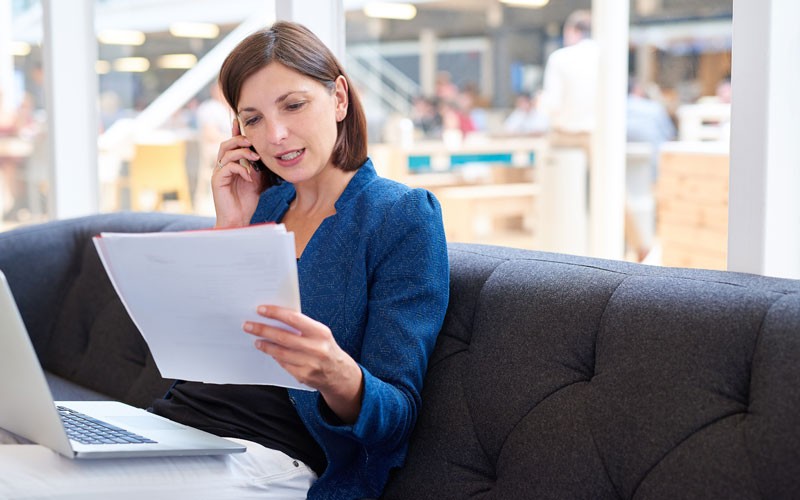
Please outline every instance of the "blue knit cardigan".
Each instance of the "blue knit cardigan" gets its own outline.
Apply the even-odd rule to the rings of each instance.
[[[420,394],[427,365],[446,311],[449,289],[449,268],[440,205],[431,193],[379,177],[368,159],[353,177],[335,205],[336,214],[324,220],[308,243],[297,264],[303,313],[329,326],[338,344],[359,363],[364,377],[363,401],[357,423],[342,426],[317,392],[290,390],[289,394],[302,420],[327,455],[328,467],[310,489],[308,498],[349,499],[380,496],[392,468],[401,466],[405,457],[409,437],[417,418],[421,402]],[[251,223],[280,222],[296,194],[292,184],[282,183],[263,192]]]

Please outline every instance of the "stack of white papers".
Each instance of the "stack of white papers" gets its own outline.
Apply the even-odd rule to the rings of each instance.
[[[133,321],[146,341],[163,377],[168,378],[222,384],[257,384],[309,389],[295,379],[270,357],[254,347],[255,337],[242,331],[244,321],[270,322],[256,313],[257,306],[265,304],[282,306],[301,311],[293,233],[287,232],[282,224],[261,224],[242,228],[195,231],[144,233],[102,233],[94,238],[95,245],[112,283]]]

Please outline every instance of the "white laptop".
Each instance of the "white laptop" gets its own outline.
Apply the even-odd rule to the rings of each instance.
[[[175,422],[123,403],[111,401],[86,401],[54,402],[50,390],[5,277],[0,271],[0,427],[21,437],[49,448],[69,458],[88,458],[199,455],[213,455],[242,452],[246,450],[245,446]],[[111,425],[103,437],[98,437],[95,428],[99,422]],[[68,436],[67,426],[77,430],[70,430],[72,438]],[[77,423],[64,423],[68,420],[77,420]]]

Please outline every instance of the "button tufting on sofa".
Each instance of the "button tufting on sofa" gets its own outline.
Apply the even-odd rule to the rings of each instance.
[[[450,243],[451,301],[425,380],[423,403],[404,467],[395,470],[382,498],[390,499],[645,498],[797,498],[800,487],[800,281],[715,271],[666,268],[551,253]],[[189,216],[123,213],[102,215],[19,228],[0,235],[0,266],[14,291],[38,353],[56,389],[94,399],[99,393],[141,405],[161,395],[165,386],[143,342],[112,290],[88,242],[99,231],[155,231],[210,227],[212,220]]]

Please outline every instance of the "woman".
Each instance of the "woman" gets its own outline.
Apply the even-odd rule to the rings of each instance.
[[[265,322],[245,322],[243,329],[254,336],[255,348],[272,357],[294,377],[317,391],[288,390],[280,387],[176,383],[166,398],[154,402],[152,411],[169,418],[223,436],[247,441],[247,454],[192,460],[209,471],[204,481],[247,483],[260,498],[359,498],[380,496],[391,469],[402,465],[419,409],[422,380],[447,306],[449,269],[440,208],[432,194],[380,178],[366,154],[366,126],[363,110],[346,74],[330,51],[310,31],[297,24],[279,22],[242,40],[223,64],[219,78],[225,98],[238,117],[232,123],[232,137],[221,144],[212,183],[217,227],[224,228],[264,222],[282,222],[295,235],[302,313],[266,304],[257,308]],[[185,494],[179,485],[193,482],[180,459],[169,461],[168,465],[142,474],[159,474],[158,480]],[[276,319],[296,332],[273,327]]]
[[[391,468],[402,465],[406,444],[418,412],[422,378],[447,306],[448,264],[439,206],[431,194],[379,178],[366,154],[366,122],[358,97],[333,54],[308,30],[296,24],[280,22],[245,39],[226,59],[219,74],[224,97],[236,114],[231,138],[221,145],[212,183],[218,227],[238,227],[251,223],[282,222],[295,236],[303,314],[265,304],[258,312],[262,317],[279,321],[300,332],[300,336],[264,323],[246,323],[243,330],[255,336],[257,348],[272,357],[298,380],[318,392],[258,386],[236,387],[189,383],[175,385],[168,399],[154,403],[154,411],[167,417],[226,436],[233,427],[238,437],[252,440],[307,464],[319,477],[310,488],[309,497],[356,498],[380,495]]]

